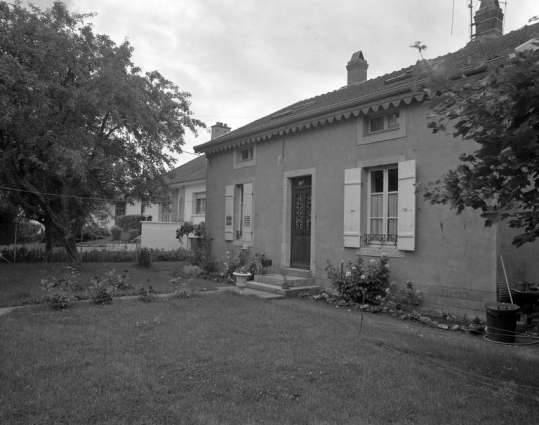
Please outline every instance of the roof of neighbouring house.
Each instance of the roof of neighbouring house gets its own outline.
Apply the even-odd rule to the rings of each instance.
[[[505,35],[494,38],[473,40],[457,51],[426,61],[419,61],[413,65],[358,84],[348,85],[334,91],[295,103],[208,142],[194,147],[196,152],[212,153],[267,139],[276,134],[280,135],[322,125],[368,112],[399,105],[403,102],[409,104],[414,101],[421,101],[427,96],[421,89],[429,80],[426,70],[422,64],[426,63],[435,70],[444,71],[456,79],[464,75],[468,76],[480,73],[487,69],[486,64],[503,58],[517,47],[535,37],[539,37],[539,23],[520,28]]]
[[[205,157],[201,156],[172,170],[165,175],[165,182],[168,184],[184,183],[193,181],[202,180],[206,179],[206,171],[207,161]]]

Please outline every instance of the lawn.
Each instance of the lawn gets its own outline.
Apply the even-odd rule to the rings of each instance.
[[[93,276],[100,275],[105,271],[114,271],[120,275],[127,271],[130,277],[129,282],[130,288],[123,290],[115,291],[118,296],[136,293],[136,287],[140,285],[151,285],[156,292],[160,293],[173,292],[176,283],[183,283],[190,289],[209,290],[224,284],[189,276],[183,272],[185,263],[181,262],[153,262],[151,268],[144,268],[132,263],[83,263],[80,269],[82,280],[82,288],[73,294],[81,299],[88,295],[87,288],[90,284],[90,280]],[[17,306],[42,297],[44,293],[40,286],[41,280],[53,276],[60,279],[65,272],[66,264],[48,263],[0,263],[0,307]],[[170,282],[177,277],[181,278],[175,283]]]
[[[539,415],[539,362],[524,349],[490,344],[479,337],[441,331],[384,316],[367,314],[300,299],[271,301],[225,293],[207,292],[195,297],[158,299],[150,303],[117,299],[112,305],[100,306],[84,303],[65,311],[54,311],[43,305],[18,309],[0,318],[0,377],[0,424],[256,424],[500,424],[535,423]]]

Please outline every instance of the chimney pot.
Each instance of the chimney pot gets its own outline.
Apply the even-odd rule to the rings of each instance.
[[[231,129],[226,125],[228,124],[224,124],[221,122],[217,122],[215,125],[211,126],[211,140],[212,140],[223,135],[228,133]]]
[[[367,70],[369,65],[365,60],[362,51],[358,51],[352,55],[351,59],[348,63],[346,67],[347,71],[347,84],[350,85],[364,83],[367,79]]]

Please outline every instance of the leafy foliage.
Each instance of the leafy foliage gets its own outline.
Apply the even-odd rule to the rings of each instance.
[[[362,302],[366,300],[372,300],[379,295],[382,295],[388,286],[390,272],[389,259],[386,254],[382,254],[380,260],[371,259],[365,264],[362,258],[358,255],[355,261],[349,260],[346,264],[346,272],[344,263],[341,263],[340,270],[333,266],[328,259],[328,264],[325,270],[332,287],[336,289],[341,296],[344,296],[356,302]]]
[[[75,239],[91,213],[103,207],[104,199],[117,199],[122,195],[129,203],[134,199],[167,198],[162,175],[175,163],[171,153],[181,153],[186,129],[195,133],[206,125],[192,117],[188,92],[183,91],[156,71],[144,73],[131,62],[133,47],[126,41],[117,46],[107,35],[94,34],[91,24],[85,22],[94,15],[71,14],[63,3],[55,2],[52,8],[43,11],[31,4],[26,9],[20,1],[10,3],[0,0],[0,148],[0,184],[11,189],[8,200],[45,225],[46,232],[57,231],[72,262],[79,263]]]
[[[444,131],[452,124],[453,136],[475,142],[473,153],[463,153],[460,157],[462,164],[447,173],[437,182],[426,188],[424,195],[432,204],[448,204],[459,212],[468,207],[481,210],[486,227],[502,220],[508,220],[509,226],[523,231],[512,242],[518,246],[534,241],[539,235],[539,51],[526,51],[514,55],[501,66],[489,72],[487,76],[478,80],[466,81],[462,84],[450,84],[438,77],[436,87],[428,90],[433,100],[432,108],[434,120],[428,124],[433,132]]]
[[[136,230],[140,232],[142,227],[141,222],[146,220],[145,215],[134,214],[136,215],[126,215],[117,217],[115,220],[116,225],[120,227],[125,231],[132,230]]]
[[[129,287],[129,282],[130,278],[129,274],[126,270],[121,274],[117,274],[114,269],[113,270],[105,271],[100,275],[95,276],[90,280],[90,284],[88,291],[93,302],[98,305],[107,304],[112,304],[114,292],[118,289],[125,289]]]
[[[113,226],[111,229],[112,240],[114,241],[118,241],[121,240],[123,230],[121,227],[117,226]]]
[[[176,237],[182,245],[184,236],[193,235],[197,238],[191,242],[194,244],[194,253],[192,259],[192,264],[201,268],[206,272],[211,272],[215,270],[216,265],[211,253],[211,238],[207,237],[205,222],[201,222],[197,224],[192,221],[183,222],[180,228],[176,230]]]
[[[141,248],[139,252],[138,259],[138,265],[140,266],[149,268],[152,264],[152,250],[148,248]]]
[[[81,276],[77,269],[72,267],[67,267],[63,270],[58,270],[56,271],[63,274],[62,278],[57,279],[54,275],[41,280],[41,288],[45,293],[41,300],[50,304],[53,309],[64,309],[70,307],[72,301],[75,300],[74,291],[81,288]]]

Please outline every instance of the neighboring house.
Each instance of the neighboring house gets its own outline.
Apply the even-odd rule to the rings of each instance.
[[[160,213],[157,220],[142,223],[142,247],[170,250],[182,247],[192,249],[192,238],[185,237],[181,245],[176,236],[176,231],[184,221],[192,221],[197,224],[205,220],[206,206],[206,157],[199,157],[165,174],[165,181],[170,192],[171,204],[166,206],[160,206]]]
[[[109,230],[116,225],[116,218],[125,215],[143,215],[148,219],[155,220],[159,215],[161,210],[161,206],[157,204],[145,204],[139,201],[132,203],[124,201],[117,201],[116,203],[107,205],[108,217],[100,220],[99,219],[100,225],[108,228]]]
[[[505,279],[499,262],[502,254],[510,279],[539,280],[538,244],[528,244],[516,250],[511,244],[514,232],[503,224],[487,228],[477,212],[467,210],[458,215],[446,206],[432,206],[415,193],[417,183],[433,182],[459,163],[459,155],[472,149],[469,143],[445,134],[433,134],[428,128],[426,96],[418,87],[429,82],[420,63],[370,80],[366,78],[368,65],[361,52],[356,52],[347,66],[348,84],[340,89],[299,102],[196,147],[194,151],[204,153],[208,160],[205,196],[213,201],[206,212],[206,225],[215,258],[225,259],[227,249],[248,245],[251,254],[266,253],[273,258],[274,270],[295,273],[292,269],[307,270],[318,284],[327,285],[325,268],[329,259],[334,266],[360,255],[367,261],[385,252],[391,257],[391,278],[401,282],[409,281],[424,293],[424,307],[460,315],[484,317],[484,303],[497,299],[497,282]],[[534,37],[539,39],[539,24],[524,27],[506,35],[502,34],[503,15],[497,1],[483,1],[475,17],[477,33],[474,40],[458,51],[429,61],[434,67],[459,76],[482,75],[487,60],[495,63]]]

